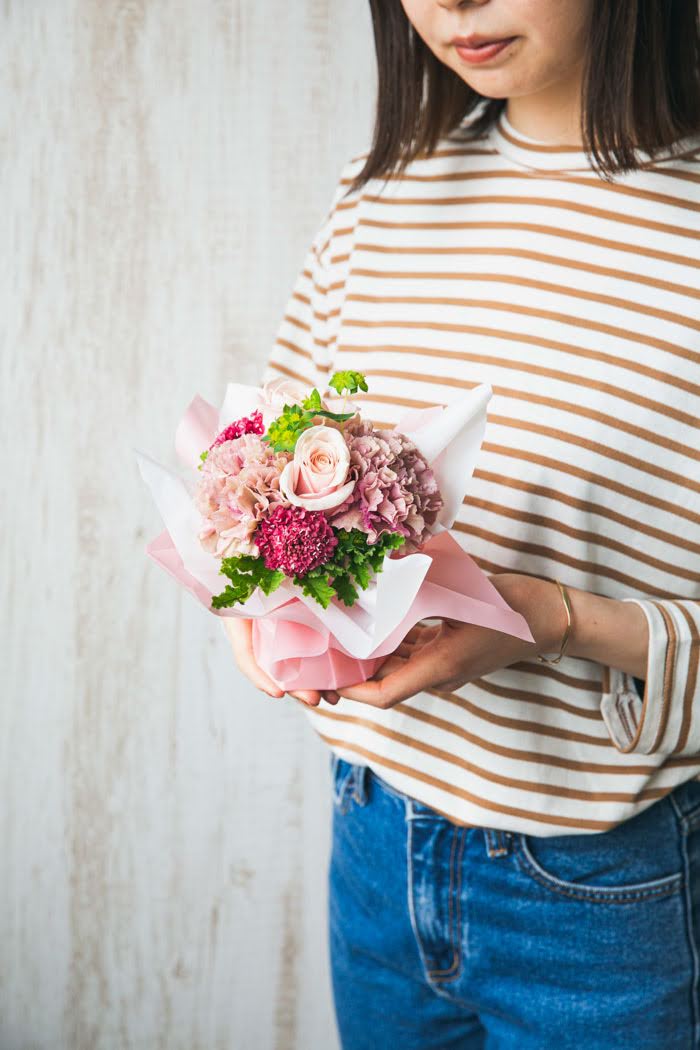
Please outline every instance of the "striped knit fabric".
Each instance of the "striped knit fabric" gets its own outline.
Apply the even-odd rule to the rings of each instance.
[[[345,163],[328,214],[307,252],[262,379],[283,375],[323,388],[331,370],[351,368],[365,372],[371,390],[358,404],[375,422],[395,424],[407,408],[444,404],[483,381],[493,387],[481,455],[455,528],[457,539],[487,573],[522,572],[552,578],[605,596],[639,602],[650,624],[650,653],[642,697],[630,676],[594,662],[565,656],[555,668],[529,659],[472,681],[453,693],[426,690],[386,711],[346,699],[305,710],[319,736],[342,757],[371,766],[387,783],[431,806],[454,822],[546,836],[603,831],[636,814],[686,780],[700,777],[700,292],[700,135],[654,157],[640,153],[643,169],[606,181],[593,170],[583,150],[555,148],[516,132],[503,113],[488,135],[470,143],[465,122],[442,140],[433,156],[415,159],[398,179],[376,180],[346,197],[347,186],[367,154]]]

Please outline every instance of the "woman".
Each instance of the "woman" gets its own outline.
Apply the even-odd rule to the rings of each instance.
[[[331,753],[335,818],[330,875],[330,955],[338,1025],[344,1050],[399,1045],[406,1048],[685,1048],[700,1046],[700,675],[700,291],[700,41],[697,0],[371,0],[379,76],[377,117],[371,149],[345,164],[328,214],[308,253],[264,374],[322,386],[331,369],[360,368],[370,381],[361,409],[391,425],[409,408],[444,402],[485,380],[493,387],[484,444],[455,533],[504,596],[529,622],[536,645],[459,622],[417,626],[372,681],[332,692],[296,694]],[[226,620],[239,667],[266,693],[283,696],[251,658],[250,621]]]

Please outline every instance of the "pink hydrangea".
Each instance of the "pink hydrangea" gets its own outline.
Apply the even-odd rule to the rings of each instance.
[[[406,538],[405,550],[416,549],[428,539],[443,503],[434,473],[417,447],[407,436],[393,430],[376,430],[369,421],[352,420],[346,425],[345,434],[350,451],[350,464],[348,479],[355,478],[356,484],[350,498],[336,509],[328,512],[328,519],[334,527],[348,529],[357,528],[367,533],[369,542],[374,543],[385,532],[398,532]]]
[[[263,517],[277,504],[284,500],[279,490],[279,476],[291,457],[286,452],[275,452],[258,434],[248,433],[235,439],[222,442],[213,446],[202,466],[201,475],[194,497],[195,506],[205,518],[199,536],[203,548],[220,558],[241,554],[258,554],[253,535]]]
[[[218,435],[210,446],[210,450],[226,441],[233,440],[245,434],[252,433],[262,435],[264,431],[263,419],[261,411],[256,410],[248,417],[244,417],[231,423],[222,431]]]
[[[265,518],[261,521],[256,538],[258,549],[268,569],[280,569],[288,576],[302,576],[330,559],[338,540],[323,511],[312,511],[296,506],[285,506],[279,505]]]

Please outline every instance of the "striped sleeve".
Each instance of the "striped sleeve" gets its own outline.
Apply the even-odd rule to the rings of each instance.
[[[316,386],[322,393],[325,388],[330,364],[331,341],[328,324],[330,307],[328,301],[329,272],[326,263],[330,248],[336,207],[346,188],[343,181],[349,162],[343,168],[337,183],[329,209],[324,220],[307,250],[302,267],[296,278],[261,378],[261,384],[281,376],[294,380],[309,388]]]
[[[622,753],[700,755],[700,679],[698,672],[700,653],[700,601],[687,599],[668,599],[626,598],[623,601],[635,601],[645,613],[649,626],[649,644],[646,677],[643,696],[639,695],[630,676],[616,669],[605,667],[601,713],[614,745]]]

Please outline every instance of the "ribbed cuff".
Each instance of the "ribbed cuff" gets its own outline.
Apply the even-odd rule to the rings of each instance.
[[[700,607],[697,602],[686,599],[671,599],[661,600],[628,598],[622,600],[636,602],[644,611],[649,627],[649,648],[643,697],[638,694],[633,676],[614,668],[604,668],[601,712],[612,741],[620,752],[694,754],[700,750],[700,691],[698,687],[698,660],[700,653]]]

